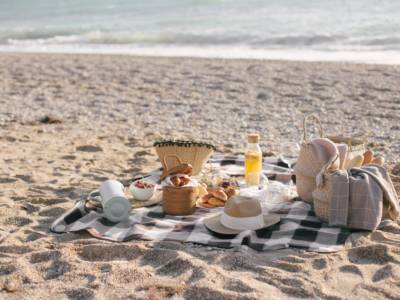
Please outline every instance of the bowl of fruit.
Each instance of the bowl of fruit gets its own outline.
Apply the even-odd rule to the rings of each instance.
[[[135,200],[144,201],[146,201],[150,199],[153,195],[155,191],[156,185],[152,182],[148,180],[144,180],[140,179],[135,181],[130,185],[129,189],[131,193]]]

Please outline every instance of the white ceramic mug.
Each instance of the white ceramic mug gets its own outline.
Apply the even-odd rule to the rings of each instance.
[[[94,191],[90,193],[88,198],[94,200],[101,202],[103,209],[102,216],[109,220],[113,222],[119,222],[128,219],[131,211],[132,207],[130,203],[124,193],[123,189],[123,185],[119,181],[113,180],[107,180],[101,184],[99,191]]]

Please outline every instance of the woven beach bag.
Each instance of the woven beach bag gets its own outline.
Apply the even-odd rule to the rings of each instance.
[[[299,197],[306,202],[311,203],[313,200],[312,193],[316,187],[315,179],[317,175],[320,171],[321,167],[318,163],[310,143],[310,141],[307,136],[307,121],[313,119],[315,120],[318,126],[319,130],[319,134],[322,139],[323,135],[323,131],[321,123],[318,117],[314,115],[309,115],[304,118],[303,123],[303,142],[302,142],[298,159],[294,169],[296,177],[296,187]]]
[[[210,144],[191,141],[175,140],[162,140],[154,143],[155,150],[162,164],[164,169],[172,168],[179,165],[181,163],[188,163],[192,165],[193,169],[193,175],[198,175],[208,160],[215,150],[214,146]],[[176,159],[169,159],[173,156],[179,157],[180,161],[179,163]],[[168,166],[165,164],[168,163]]]
[[[340,136],[327,136],[328,139],[337,144],[347,144],[348,148],[346,158],[343,164],[343,169],[348,169],[348,165],[349,163],[355,156],[364,154],[366,150],[365,143],[367,143],[363,140],[359,138],[346,137]]]
[[[329,222],[330,206],[330,200],[332,196],[332,184],[331,175],[327,173],[325,173],[323,177],[323,184],[321,187],[317,187],[313,192],[312,194],[313,198],[314,209],[316,216],[320,219],[325,222]]]

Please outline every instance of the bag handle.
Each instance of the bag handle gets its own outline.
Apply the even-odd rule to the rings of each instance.
[[[309,119],[314,119],[316,122],[313,123],[317,123],[319,129],[319,133],[321,138],[325,135],[324,134],[321,122],[319,118],[314,114],[310,114],[310,115],[305,116],[303,120],[303,140],[304,142],[308,142],[307,133],[307,121],[311,120]]]
[[[324,176],[325,176],[327,172],[334,163],[335,161],[339,159],[339,155],[337,154],[329,160],[321,169],[319,173],[317,174],[316,179],[316,184],[317,188],[321,188],[324,184]]]
[[[182,161],[177,155],[173,154],[168,154],[170,155],[165,155],[163,159],[163,162],[166,167],[167,171],[166,169],[167,172],[169,168],[170,169],[168,166],[167,162],[166,161],[167,158],[172,157],[176,158],[179,164],[182,164]]]

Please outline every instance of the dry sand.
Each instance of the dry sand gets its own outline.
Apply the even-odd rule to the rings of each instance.
[[[278,151],[280,141],[299,140],[299,122],[304,114],[313,112],[321,116],[327,133],[357,134],[368,138],[370,147],[386,155],[389,168],[396,166],[400,149],[400,67],[392,66],[229,60],[146,58],[123,56],[77,55],[1,54],[0,63],[0,299],[164,299],[274,299],[283,298],[364,299],[400,299],[400,225],[394,224],[369,236],[359,235],[352,237],[347,250],[332,254],[321,254],[290,249],[259,253],[245,247],[231,250],[168,242],[159,243],[136,241],[120,244],[97,240],[84,233],[53,234],[48,231],[50,223],[73,204],[83,192],[96,187],[106,178],[128,179],[159,166],[151,146],[156,136],[184,136],[211,140],[224,152],[241,152],[247,131],[256,130],[262,133],[262,146],[265,151]],[[48,114],[58,120],[39,120]]]

